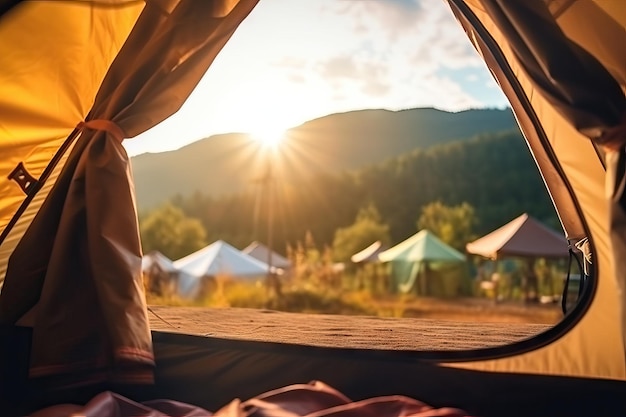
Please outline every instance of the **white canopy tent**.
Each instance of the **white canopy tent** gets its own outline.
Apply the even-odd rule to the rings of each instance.
[[[356,253],[351,256],[351,262],[355,263],[359,263],[378,262],[378,255],[387,249],[379,239],[360,251]]]
[[[235,278],[248,279],[262,277],[268,273],[269,268],[267,264],[256,259],[240,251],[222,240],[219,240],[207,246],[174,262],[175,267],[195,277],[212,276],[227,276]]]
[[[152,268],[156,265],[161,271],[170,274],[170,278],[174,281],[173,283],[174,290],[180,297],[189,299],[195,296],[198,285],[198,278],[176,267],[173,261],[160,252],[158,251],[151,251],[143,256],[142,261],[142,271],[145,273],[150,273]]]
[[[147,273],[155,264],[162,272],[175,273],[179,271],[174,265],[173,261],[160,252],[158,251],[152,251],[142,256],[142,271]]]
[[[242,250],[243,253],[248,255],[262,262],[267,263],[268,259],[270,259],[269,254],[270,251],[268,247],[259,242],[255,241]],[[272,250],[271,253],[271,263],[272,267],[283,269],[289,269],[292,265],[291,261],[278,253]]]

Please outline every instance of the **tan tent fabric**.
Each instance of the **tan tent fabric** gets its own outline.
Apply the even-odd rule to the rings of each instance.
[[[603,52],[597,57],[568,38],[564,32],[568,28],[561,28],[550,14],[566,14],[568,9],[557,1],[523,3],[498,0],[483,0],[483,4],[497,26],[505,35],[513,52],[533,84],[553,107],[559,113],[580,132],[602,146],[609,155],[605,160],[608,168],[606,182],[613,204],[610,214],[612,227],[611,242],[615,260],[622,260],[626,255],[626,228],[618,226],[623,222],[623,215],[626,205],[620,204],[622,189],[612,186],[626,181],[626,173],[620,167],[626,163],[626,97],[619,83],[626,70],[626,55],[622,49],[621,54],[613,55]],[[603,19],[608,30],[613,30],[615,38],[608,38],[595,45],[585,42],[585,46],[595,52],[605,49],[605,44],[623,45],[626,40],[626,32],[610,14]],[[604,11],[599,8],[587,7],[586,19],[593,15],[598,20]],[[626,280],[618,280],[619,288],[623,295],[622,306],[626,300]],[[616,276],[624,276],[622,267],[615,264],[614,269]],[[614,9],[618,16],[626,15],[626,6],[622,5],[622,10]],[[599,24],[604,22],[596,21],[593,28],[597,30]],[[626,330],[626,312],[624,316],[623,326]],[[597,1],[598,5],[608,1]]]
[[[533,84],[558,112],[580,132],[600,143],[606,142],[604,136],[607,131],[619,124],[622,116],[626,114],[626,99],[618,83],[604,66],[591,54],[569,39],[550,13],[549,6],[542,2],[514,2],[503,0],[482,0],[483,5],[501,32],[505,35],[513,53]],[[553,13],[559,13],[557,1],[553,3]]]
[[[504,33],[498,28],[480,0],[449,0],[453,11],[466,31],[470,40],[485,59],[501,87],[511,102],[513,109],[549,189],[568,236],[572,238],[582,238],[585,231],[592,241],[596,288],[593,301],[580,320],[557,341],[527,353],[506,358],[454,365],[470,368],[496,371],[529,372],[549,374],[590,376],[626,379],[624,327],[617,319],[622,313],[621,307],[626,300],[619,290],[618,280],[624,280],[624,274],[615,271],[609,238],[609,220],[605,191],[605,172],[602,161],[592,143],[561,115],[537,88],[521,66]],[[562,7],[551,8],[557,23],[567,36],[575,40],[611,71],[614,78],[620,81],[622,90],[626,90],[626,65],[614,65],[624,61],[623,47],[624,21],[620,18],[626,11],[626,3],[614,2],[608,8],[619,9],[609,15],[604,12],[606,1],[581,0],[574,2],[558,2]],[[571,222],[579,212],[584,223]],[[592,23],[588,21],[590,15],[597,17]],[[543,169],[551,164],[553,169]]]
[[[536,257],[551,258],[564,258],[568,256],[568,245],[564,236],[558,234],[525,213],[510,222],[488,234],[466,245],[467,252],[493,259],[497,259],[504,256]]]
[[[59,179],[29,229],[11,257],[0,301],[0,323],[30,322],[34,326],[30,376],[72,375],[82,383],[105,379],[144,383],[151,379],[145,368],[153,363],[151,344],[141,277],[141,254],[129,161],[120,141],[143,132],[177,111],[230,36],[255,5],[257,0],[202,2],[184,0],[165,2],[149,2],[108,72],[85,124],[78,126],[82,134]]]
[[[149,375],[137,368],[152,364],[151,344],[140,273],[141,251],[136,222],[128,161],[120,142],[101,135],[89,143],[85,152],[65,167],[65,171],[11,257],[4,287],[0,299],[0,314],[3,323],[17,323],[34,306],[30,316],[20,322],[34,326],[30,376],[65,374],[77,377],[82,384],[105,378],[101,373],[114,364],[115,378],[136,382],[150,380]],[[117,201],[111,206],[108,201]]]

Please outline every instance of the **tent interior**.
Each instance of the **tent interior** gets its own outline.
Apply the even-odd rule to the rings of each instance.
[[[209,331],[197,334],[151,325],[140,274],[142,257],[130,164],[121,142],[142,133],[177,112],[225,44],[259,1],[255,0],[75,1],[7,1],[0,3],[0,277],[4,277],[0,301],[0,415],[26,415],[44,407],[64,403],[84,404],[99,393],[110,390],[135,401],[166,399],[189,403],[215,412],[235,398],[247,399],[277,388],[317,380],[335,388],[353,400],[392,395],[412,397],[435,407],[455,407],[477,416],[626,416],[626,120],[626,2],[611,0],[556,1],[444,0],[505,93],[553,202],[571,251],[582,256],[587,283],[578,303],[559,323],[532,336],[496,346],[443,349],[420,345],[408,335],[455,339],[461,328],[445,336],[423,329],[405,329],[405,339],[385,336],[394,332],[393,321],[379,321],[379,332],[369,338],[367,325],[343,317],[343,326],[360,341],[351,344],[340,338],[299,337],[299,325],[311,318],[304,315],[255,337],[242,338]],[[203,324],[207,330],[221,325],[219,314],[205,316]],[[279,340],[281,327],[295,331]],[[227,325],[237,328],[236,318]]]

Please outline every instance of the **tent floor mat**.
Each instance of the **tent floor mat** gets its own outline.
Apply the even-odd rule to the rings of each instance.
[[[501,323],[493,322],[483,323],[411,318],[383,318],[379,317],[291,313],[257,309],[151,306],[149,314],[151,329],[156,330],[219,338],[265,342],[294,343],[313,346],[328,347],[393,350],[468,350],[505,345],[532,337],[553,327],[545,324]]]

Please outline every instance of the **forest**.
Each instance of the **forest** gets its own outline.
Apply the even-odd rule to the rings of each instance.
[[[219,238],[241,249],[254,240],[266,242],[271,228],[273,249],[283,254],[306,238],[321,249],[332,248],[335,261],[345,261],[353,250],[359,250],[371,243],[365,241],[379,235],[393,245],[413,234],[424,225],[425,208],[429,207],[431,219],[443,210],[461,209],[460,220],[465,221],[464,236],[439,237],[463,251],[465,241],[489,232],[525,212],[557,230],[561,227],[532,157],[519,131],[515,129],[476,136],[470,139],[417,149],[362,168],[335,173],[322,171],[311,177],[281,178],[279,169],[255,188],[215,197],[208,191],[197,191],[189,196],[175,195],[168,202],[150,210],[140,211],[140,223],[144,252],[156,249],[175,260]],[[369,234],[365,231],[367,221],[376,231]],[[346,234],[357,236],[356,241],[346,238]],[[456,229],[459,225],[449,225],[448,229]]]

